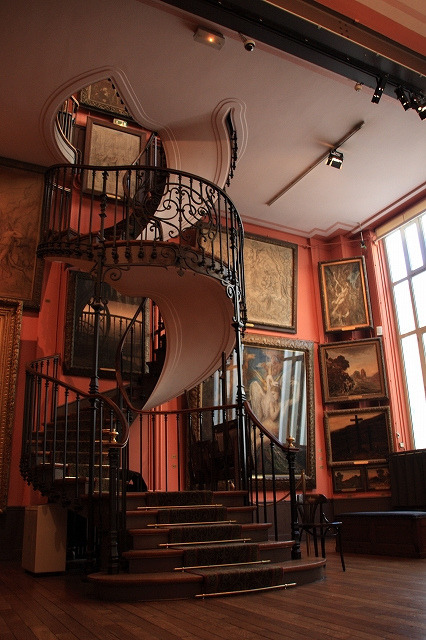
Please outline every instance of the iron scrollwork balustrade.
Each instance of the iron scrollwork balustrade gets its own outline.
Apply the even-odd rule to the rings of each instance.
[[[188,173],[155,166],[118,166],[95,167],[87,165],[55,165],[46,172],[44,205],[46,224],[38,249],[39,257],[66,256],[76,259],[93,261],[99,257],[99,252],[103,250],[106,268],[125,268],[128,263],[137,259],[151,264],[155,259],[166,265],[173,264],[182,269],[191,269],[204,272],[242,290],[244,285],[242,253],[243,231],[241,220],[232,202],[224,191],[212,183]]]

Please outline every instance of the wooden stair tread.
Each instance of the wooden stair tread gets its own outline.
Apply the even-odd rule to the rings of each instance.
[[[136,549],[125,551],[122,555],[127,559],[165,557],[163,556],[179,558],[183,555],[183,549],[177,548],[162,548],[160,549],[154,548],[152,549]],[[271,541],[257,542],[260,551],[265,550],[281,549],[292,548],[294,542],[292,539],[287,541]],[[216,543],[220,545],[220,542]],[[237,538],[236,542],[238,542]]]
[[[87,579],[91,582],[96,582],[111,585],[138,585],[157,583],[170,583],[189,582],[196,583],[202,581],[202,576],[197,574],[195,568],[192,573],[189,571],[157,572],[149,573],[131,573],[109,574],[105,572],[101,572],[87,575]],[[325,566],[326,560],[322,558],[309,559],[290,560],[273,564],[283,568],[284,573],[290,573],[296,569],[299,571],[307,571]]]
[[[132,528],[128,530],[128,533],[133,536],[137,536],[152,535],[158,534],[159,529],[153,527],[147,528]],[[244,523],[240,524],[242,531],[267,530],[271,527],[271,523]],[[161,528],[162,533],[167,533],[168,531],[167,525]],[[193,523],[198,525],[203,526],[204,523]],[[177,525],[170,525],[171,527]],[[184,524],[179,526],[185,526]],[[180,524],[176,523],[178,525]]]
[[[202,576],[186,572],[170,572],[148,573],[132,573],[110,574],[103,572],[88,575],[87,579],[92,582],[99,582],[104,584],[115,585],[151,584],[166,583],[199,583],[203,580]]]

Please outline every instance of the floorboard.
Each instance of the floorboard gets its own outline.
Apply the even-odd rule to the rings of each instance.
[[[84,597],[84,584],[79,576],[31,576],[16,563],[0,561],[0,636],[2,640],[140,640],[280,640],[373,640],[426,640],[426,559],[395,558],[383,556],[346,555],[347,571],[342,573],[339,555],[328,551],[326,577],[323,581],[299,586],[292,589],[228,597],[140,603],[102,602]]]

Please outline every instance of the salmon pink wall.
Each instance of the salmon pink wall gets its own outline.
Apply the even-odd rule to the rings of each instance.
[[[268,333],[314,342],[315,436],[317,490],[332,497],[332,483],[331,472],[327,466],[323,421],[324,409],[322,400],[318,354],[318,344],[336,339],[334,334],[325,336],[323,329],[317,262],[365,254],[370,287],[374,325],[383,327],[385,356],[388,360],[390,399],[394,417],[393,430],[401,434],[400,440],[410,444],[400,368],[396,359],[397,349],[392,341],[393,321],[390,305],[383,303],[386,284],[383,257],[374,242],[374,235],[364,232],[367,250],[361,251],[359,238],[336,237],[327,242],[276,232],[252,225],[246,225],[247,232],[293,243],[298,246],[297,291],[297,329],[295,335],[276,331]],[[19,461],[21,444],[25,377],[25,363],[44,356],[64,353],[64,331],[66,316],[67,282],[68,274],[65,265],[58,263],[46,263],[40,313],[25,311],[22,326],[15,422],[12,449],[8,505],[24,505],[43,500],[39,494],[31,490],[23,481],[19,472]],[[88,390],[89,379],[72,376],[64,376],[66,381],[84,390]],[[114,381],[100,380],[101,391],[112,387]],[[368,337],[354,332],[352,336],[346,334],[343,339]],[[162,409],[172,410],[178,408],[177,400]],[[399,445],[395,435],[395,448]],[[366,497],[363,493],[355,497]]]

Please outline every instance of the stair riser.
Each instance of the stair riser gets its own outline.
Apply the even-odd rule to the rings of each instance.
[[[128,585],[124,584],[117,588],[117,585],[96,583],[89,586],[89,596],[104,600],[113,601],[147,601],[194,598],[197,595],[202,595],[203,591],[201,582],[188,583],[181,583],[177,580],[173,581],[162,580],[156,583],[149,579],[144,582],[141,575],[141,581],[137,584]],[[299,571],[295,568],[284,572],[284,580],[286,584],[293,583],[297,586],[317,581],[324,578],[324,567],[317,566]],[[262,593],[260,590],[255,593]]]
[[[150,558],[129,558],[129,573],[141,573],[164,572],[168,572],[173,571],[177,568],[181,567],[183,562],[182,557],[180,558],[175,557],[169,558],[164,557],[160,558],[158,556]],[[285,562],[291,559],[291,548],[286,548],[266,549],[264,550],[260,549],[259,559],[264,561],[277,562]]]

